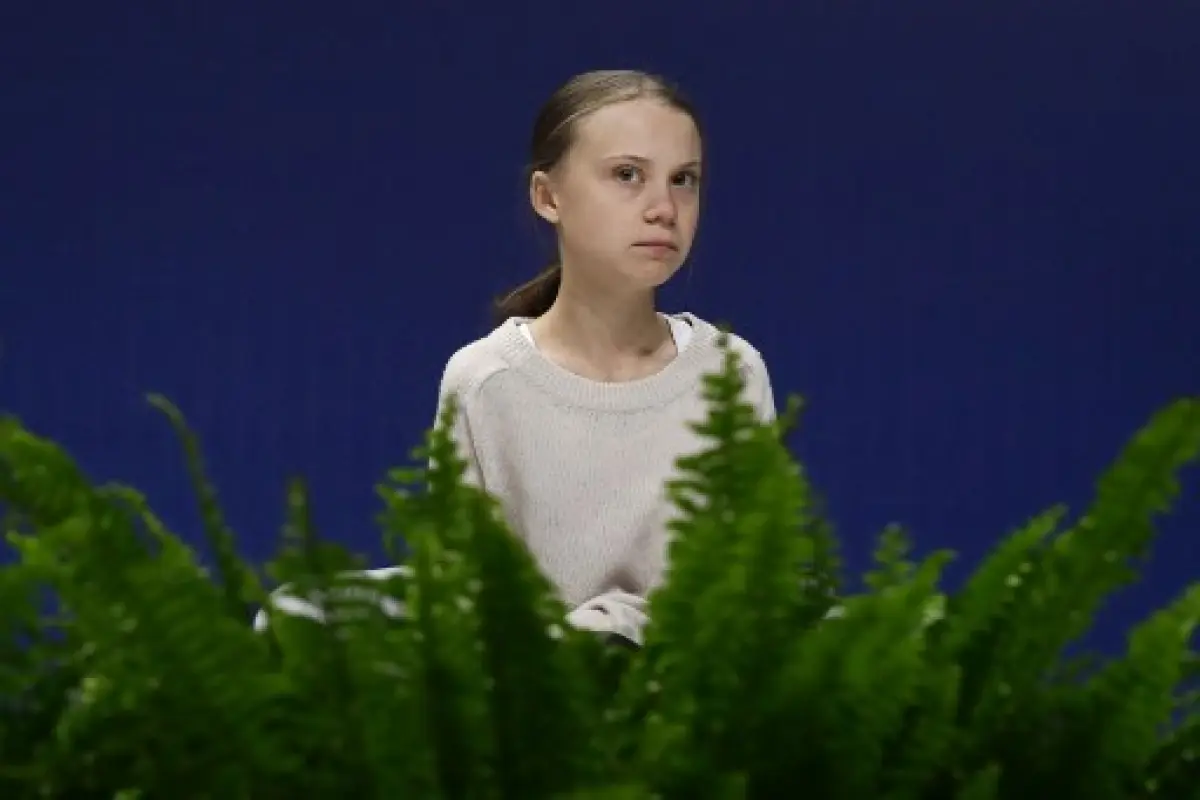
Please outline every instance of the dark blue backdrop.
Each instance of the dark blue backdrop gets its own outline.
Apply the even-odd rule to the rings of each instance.
[[[877,530],[892,519],[907,523],[923,548],[950,546],[962,552],[960,571],[1027,515],[1061,499],[1079,509],[1099,472],[1154,408],[1200,387],[1199,279],[1200,8],[1194,3],[1031,4],[859,3],[474,4],[230,4],[141,3],[138,10],[20,4],[0,14],[3,91],[0,140],[0,406],[65,444],[93,474],[141,486],[173,526],[193,538],[198,526],[175,440],[141,398],[152,389],[175,399],[201,434],[229,516],[255,559],[269,553],[281,515],[283,480],[294,470],[310,478],[323,530],[375,556],[373,481],[407,454],[431,419],[440,369],[453,349],[485,332],[487,300],[540,265],[544,248],[526,214],[521,169],[528,128],[539,101],[574,71],[607,66],[652,67],[681,79],[707,114],[711,188],[696,259],[666,301],[731,323],[765,352],[779,393],[800,392],[811,402],[799,450],[825,493],[857,567]],[[1196,576],[1197,480],[1193,472],[1146,581],[1106,617],[1103,642]]]

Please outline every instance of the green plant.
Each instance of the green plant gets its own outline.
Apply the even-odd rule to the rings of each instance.
[[[176,410],[156,398],[182,436],[212,555],[211,574],[131,488],[91,485],[61,450],[8,418],[0,422],[0,500],[18,560],[0,571],[0,796],[7,798],[597,798],[971,798],[1200,798],[1200,724],[1196,696],[1182,691],[1197,661],[1188,646],[1200,613],[1200,583],[1132,631],[1125,656],[1080,667],[1063,657],[1107,595],[1129,582],[1153,535],[1152,520],[1176,493],[1175,474],[1200,451],[1200,402],[1182,399],[1155,415],[1104,476],[1088,512],[1069,526],[1060,507],[1038,515],[1003,541],[958,593],[938,590],[944,552],[916,561],[899,529],[886,530],[861,594],[842,594],[835,542],[803,473],[780,440],[785,422],[763,426],[743,402],[736,357],[728,350],[724,370],[706,381],[708,449],[680,462],[682,477],[669,488],[680,512],[667,584],[651,598],[648,642],[639,652],[614,651],[563,624],[565,610],[487,496],[467,486],[447,432],[455,410],[451,404],[419,453],[431,468],[391,473],[380,487],[384,544],[394,552],[402,535],[411,550],[411,574],[366,586],[346,571],[355,561],[312,531],[303,484],[289,487],[283,542],[270,577],[322,603],[326,622],[276,615],[266,634],[252,631],[249,614],[267,599],[261,578],[239,558],[202,467],[198,448]],[[380,595],[405,603],[403,619],[382,612]]]

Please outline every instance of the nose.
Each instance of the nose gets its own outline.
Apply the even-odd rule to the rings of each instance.
[[[669,188],[659,188],[648,200],[644,216],[646,223],[668,226],[673,226],[676,220],[677,210],[675,200]]]

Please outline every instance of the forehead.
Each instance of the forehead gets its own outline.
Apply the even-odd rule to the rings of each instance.
[[[633,155],[655,160],[684,162],[700,158],[701,145],[699,132],[690,116],[657,100],[649,99],[636,99],[602,107],[581,120],[576,130],[575,149],[587,157],[602,158],[618,155]]]

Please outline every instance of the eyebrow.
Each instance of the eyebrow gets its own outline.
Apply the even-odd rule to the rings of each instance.
[[[632,154],[616,154],[608,157],[604,160],[608,161],[625,160],[634,162],[643,165],[648,165],[652,163],[651,160],[645,157]],[[701,159],[695,159],[679,165],[675,169],[698,168],[702,165]]]

